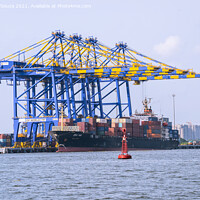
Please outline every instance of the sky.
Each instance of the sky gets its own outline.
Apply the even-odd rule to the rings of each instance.
[[[26,1],[22,0],[0,0],[0,59],[14,52],[50,36],[52,31],[59,30],[64,31],[66,35],[78,33],[84,37],[93,36],[97,37],[99,41],[112,48],[117,42],[122,41],[127,43],[129,47],[164,63],[183,69],[191,69],[200,74],[200,14],[199,9],[200,5],[200,1],[196,0],[139,0],[128,0],[124,1],[114,0],[103,0],[99,1],[93,0],[75,0],[71,1],[65,0],[30,0]],[[178,124],[190,122],[194,124],[200,124],[200,108],[199,104],[200,94],[199,89],[200,83],[200,79],[188,79],[186,80],[175,80],[149,81],[137,86],[131,84],[131,96],[133,107],[133,111],[137,110],[141,112],[142,108],[141,100],[145,97],[152,98],[151,106],[155,113],[162,114],[169,117],[173,121],[173,101],[172,94],[175,94],[176,122]],[[12,132],[13,128],[12,121],[13,112],[12,91],[12,87],[8,86],[5,81],[0,84],[0,133]]]

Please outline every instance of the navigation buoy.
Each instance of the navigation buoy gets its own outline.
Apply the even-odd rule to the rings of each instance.
[[[132,158],[131,155],[128,154],[128,151],[126,137],[124,132],[124,134],[122,140],[122,150],[120,155],[118,155],[118,159],[131,159]]]

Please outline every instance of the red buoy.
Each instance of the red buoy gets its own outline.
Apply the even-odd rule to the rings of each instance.
[[[126,137],[124,132],[124,134],[122,140],[122,149],[121,153],[118,157],[118,159],[131,159],[132,158],[131,155],[128,154],[128,151]]]

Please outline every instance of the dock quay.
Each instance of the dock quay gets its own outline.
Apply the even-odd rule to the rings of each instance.
[[[178,148],[181,149],[200,149],[200,145],[179,145]]]
[[[56,152],[58,149],[55,147],[44,147],[28,148],[17,148],[7,147],[3,147],[5,148],[0,148],[0,154],[13,153],[30,153],[45,152]]]

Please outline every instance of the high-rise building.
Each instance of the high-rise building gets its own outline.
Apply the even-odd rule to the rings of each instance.
[[[179,132],[180,138],[182,138],[186,140],[199,140],[200,138],[200,125],[194,125],[190,122],[186,123],[188,124],[182,124],[176,125],[176,128]]]

